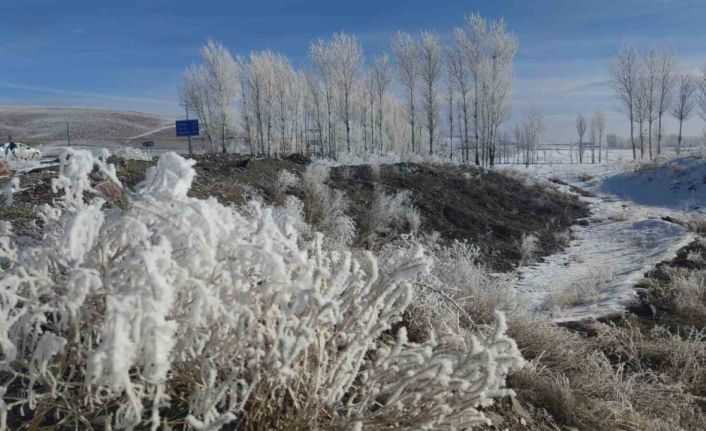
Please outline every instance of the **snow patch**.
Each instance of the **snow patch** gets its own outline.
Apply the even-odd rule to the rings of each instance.
[[[706,212],[706,160],[689,157],[684,157],[670,161],[655,168],[621,173],[612,176],[604,179],[600,187],[601,191],[639,204],[691,211]]]

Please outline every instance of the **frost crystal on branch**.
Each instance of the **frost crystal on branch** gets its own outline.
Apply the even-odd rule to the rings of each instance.
[[[109,208],[101,197],[88,198],[93,192],[89,175],[97,171],[120,187],[112,166],[84,151],[72,150],[61,155],[60,175],[53,186],[65,194],[52,205],[38,210],[44,225],[44,239],[38,246],[19,246],[13,242],[10,229],[3,225],[0,237],[0,257],[4,262],[0,283],[0,337],[3,399],[0,414],[18,427],[40,414],[46,424],[82,428],[87,423],[106,423],[120,429],[175,427],[210,430],[234,423],[240,428],[320,427],[325,428],[392,427],[403,429],[464,427],[487,421],[477,409],[503,393],[504,376],[523,362],[514,342],[505,336],[504,320],[499,314],[496,332],[486,339],[474,339],[471,351],[441,349],[433,339],[423,344],[409,343],[404,330],[390,331],[412,299],[411,281],[428,268],[428,259],[420,247],[396,253],[385,273],[378,272],[377,258],[367,252],[362,263],[346,248],[328,249],[320,234],[304,241],[285,218],[276,223],[271,210],[253,202],[245,213],[222,205],[214,199],[202,200],[187,196],[194,174],[193,163],[172,153],[164,154],[129,198],[126,209]]]

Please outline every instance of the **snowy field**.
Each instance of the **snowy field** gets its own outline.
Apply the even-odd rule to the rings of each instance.
[[[563,181],[569,186],[560,186],[563,191],[570,192],[570,186],[576,186],[593,193],[595,197],[579,197],[590,205],[591,215],[586,226],[573,226],[569,245],[564,251],[550,256],[535,264],[520,269],[516,286],[529,300],[535,310],[549,314],[558,322],[576,321],[620,314],[636,295],[635,285],[645,273],[661,261],[673,258],[676,251],[693,240],[692,235],[679,225],[662,220],[666,216],[679,217],[691,212],[702,211],[706,203],[703,180],[706,173],[706,163],[703,159],[680,158],[637,170],[629,151],[613,151],[613,161],[600,164],[567,164],[516,166],[511,167],[543,178]]]
[[[173,126],[173,119],[149,114],[131,111],[120,111],[84,108],[9,107],[0,107],[0,135],[4,138],[11,134],[16,140],[33,145],[62,145],[66,143],[67,125],[73,144],[85,145],[121,143],[130,138],[137,138],[166,127]]]

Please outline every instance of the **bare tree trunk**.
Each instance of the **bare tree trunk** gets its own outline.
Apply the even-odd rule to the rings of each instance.
[[[599,159],[599,165],[602,161],[602,133],[599,132],[599,152],[598,151]]]
[[[380,93],[378,103],[378,121],[379,139],[380,151],[382,155],[384,152],[383,128],[384,119],[383,108],[383,95],[384,94]]]
[[[463,158],[465,163],[468,163],[468,148],[469,144],[468,135],[468,126],[467,103],[467,98],[465,92],[462,94],[463,116],[463,125],[464,129],[463,131],[464,135],[463,140],[462,151],[466,152]]]
[[[467,161],[465,153],[465,148],[462,143],[461,151],[462,157],[464,163],[467,163]],[[464,138],[462,134],[461,125],[459,124],[458,133],[459,141],[462,142]],[[458,118],[458,122],[460,123],[461,118],[460,117],[460,112],[458,112],[459,117]]]
[[[351,155],[351,150],[350,127],[350,123],[349,100],[349,93],[347,89],[345,92],[345,109],[344,113],[345,119],[344,124],[345,122],[346,131],[347,153]]]
[[[449,139],[448,143],[449,155],[449,160],[453,160],[453,98],[453,94],[451,90],[449,92]]]
[[[682,127],[683,119],[680,119],[679,122],[679,132],[678,137],[677,146],[676,150],[677,154],[680,154],[681,143],[682,139]]]
[[[477,83],[475,86],[474,115],[474,119],[475,139],[475,163],[477,167],[480,164],[479,155],[479,141],[478,118],[478,96]]]
[[[368,143],[367,136],[368,136],[367,129],[368,120],[367,109],[364,107],[362,123],[363,128],[364,148],[364,153],[368,154],[367,153],[368,149],[367,141]],[[363,105],[365,106],[365,102]],[[372,144],[371,142],[371,146],[372,148]]]
[[[434,129],[433,120],[434,122],[433,116],[433,112],[428,113],[428,117],[427,121],[429,122],[429,155],[433,155],[433,141]]]
[[[222,126],[222,153],[225,154],[227,153],[226,148],[226,132],[225,117],[224,115]]]
[[[583,162],[583,145],[582,138],[580,138],[579,143],[579,163],[582,164]]]
[[[414,154],[415,150],[415,108],[413,92],[414,91],[410,90],[410,112],[411,120],[410,118],[411,126],[411,139],[412,151]]]
[[[649,120],[648,123],[648,138],[649,152],[649,156],[651,160],[653,158],[652,147],[652,120]]]
[[[630,133],[632,148],[633,156],[633,160],[636,160],[636,146],[634,136],[634,128],[633,109],[631,105],[629,109],[630,113]]]
[[[661,153],[662,125],[662,114],[659,114],[658,119],[658,126],[657,147],[657,155],[660,155]]]
[[[370,99],[370,107],[371,129],[371,153],[375,153],[375,141],[374,137],[375,133],[375,126],[374,103],[374,97],[371,90]]]

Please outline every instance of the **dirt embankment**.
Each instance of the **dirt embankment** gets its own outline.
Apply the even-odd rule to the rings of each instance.
[[[361,220],[373,199],[376,188],[388,194],[406,190],[422,217],[421,231],[426,233],[437,232],[444,241],[466,240],[480,247],[487,263],[497,270],[506,271],[515,266],[520,259],[519,241],[523,234],[533,234],[539,238],[538,257],[555,252],[563,246],[560,234],[578,219],[588,215],[588,208],[575,197],[537,186],[528,186],[517,180],[492,171],[484,171],[471,167],[403,163],[380,166],[378,170],[364,165],[333,168],[328,182],[331,187],[344,191],[350,200],[349,214],[354,221]],[[309,161],[301,157],[261,160],[231,155],[195,156],[197,175],[190,195],[202,198],[212,196],[225,204],[243,204],[255,192],[268,201],[273,200],[272,185],[283,168],[301,176]],[[31,233],[35,205],[51,201],[51,178],[56,175],[55,168],[23,175],[21,182],[26,190],[16,195],[14,207],[0,207],[0,219],[12,221],[18,233]],[[145,170],[155,162],[116,160],[118,175],[126,186],[133,187],[144,178]]]
[[[706,244],[702,239],[698,239],[677,251],[676,255],[672,260],[661,262],[652,270],[645,274],[645,278],[636,286],[640,293],[640,303],[631,309],[632,313],[636,315],[644,326],[650,329],[658,325],[676,333],[688,332],[689,328],[695,328],[700,331],[706,330],[706,304],[703,292],[703,276],[706,269]],[[693,290],[690,296],[688,290]]]
[[[409,191],[412,200],[422,215],[422,232],[438,232],[444,240],[466,240],[478,246],[490,265],[497,270],[509,270],[520,261],[519,242],[523,234],[533,234],[539,238],[538,256],[545,256],[565,246],[556,233],[564,231],[579,218],[588,216],[588,209],[574,197],[536,186],[530,187],[514,179],[492,171],[483,171],[470,167],[409,164],[382,165],[378,178],[371,174],[371,169],[366,166],[339,168],[332,173],[331,180],[334,187],[345,190],[351,199],[354,218],[363,212],[372,198],[375,187],[380,187],[387,193],[403,190]]]

